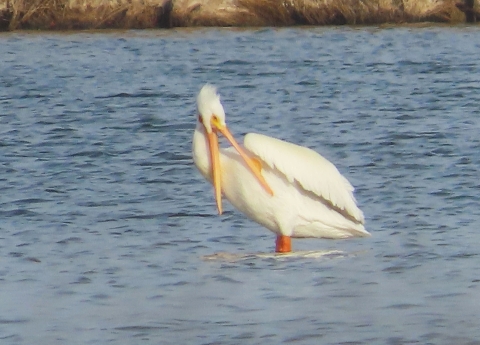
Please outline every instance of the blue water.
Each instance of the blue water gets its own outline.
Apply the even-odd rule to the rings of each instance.
[[[2,344],[395,344],[480,344],[480,250],[480,174],[480,90],[479,29],[475,27],[390,28],[220,29],[65,33],[5,33],[0,35],[0,338]],[[224,203],[225,214],[217,216],[212,189],[195,170],[191,157],[191,139],[195,122],[195,96],[206,81],[218,85],[230,128],[239,140],[247,131],[256,131],[313,148],[332,161],[354,186],[372,238],[343,241],[293,240],[295,250],[341,250],[345,255],[320,258],[261,259],[204,261],[204,256],[217,253],[246,254],[273,251],[274,236]]]

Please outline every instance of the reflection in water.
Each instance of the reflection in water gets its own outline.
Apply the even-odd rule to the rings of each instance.
[[[320,343],[397,344],[414,343],[459,344],[474,343],[480,336],[476,322],[479,273],[477,261],[479,184],[478,65],[476,28],[311,29],[203,30],[61,34],[6,34],[0,37],[3,62],[0,66],[0,167],[1,201],[0,282],[2,289],[0,336],[7,344],[97,343],[130,341],[155,344],[202,343]],[[230,125],[238,138],[248,131],[256,131],[313,148],[337,165],[354,186],[372,238],[348,241],[300,240],[295,243],[297,250],[339,250],[347,255],[320,258],[223,260],[205,261],[201,258],[221,252],[241,255],[272,252],[271,234],[226,204],[223,217],[217,217],[211,190],[196,172],[191,159],[191,138],[195,122],[195,94],[206,81],[218,84]]]

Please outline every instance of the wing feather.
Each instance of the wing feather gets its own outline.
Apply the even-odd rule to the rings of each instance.
[[[255,133],[250,133],[245,136],[244,143],[245,148],[260,159],[271,168],[280,171],[290,183],[296,183],[307,192],[310,192],[323,199],[342,212],[345,212],[359,223],[364,223],[364,217],[362,211],[358,208],[353,194],[354,188],[350,183],[338,170],[332,163],[313,150],[278,139]]]

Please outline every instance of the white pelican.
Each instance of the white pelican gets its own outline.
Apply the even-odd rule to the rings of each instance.
[[[239,210],[252,220],[262,225],[276,234],[276,252],[291,252],[291,238],[326,238],[333,239],[371,236],[364,228],[364,215],[357,206],[353,193],[354,189],[347,179],[341,175],[333,164],[311,149],[260,134],[250,133],[245,136],[243,149],[235,140],[226,125],[224,110],[215,87],[206,83],[197,96],[198,120],[193,138],[193,157],[195,165],[203,176],[213,184],[218,211],[222,215],[222,194]],[[234,147],[219,150],[217,132],[224,135]]]

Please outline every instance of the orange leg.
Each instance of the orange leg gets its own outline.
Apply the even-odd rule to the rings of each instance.
[[[284,253],[291,252],[291,238],[290,236],[278,235],[276,239],[276,250],[274,250],[278,253]]]

